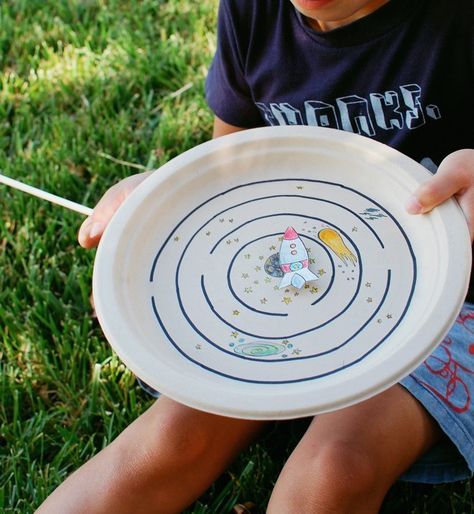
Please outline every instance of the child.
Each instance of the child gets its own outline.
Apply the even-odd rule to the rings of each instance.
[[[349,130],[384,142],[433,168],[439,163],[439,172],[416,191],[406,208],[412,213],[425,213],[451,196],[458,198],[474,237],[474,151],[472,147],[473,92],[473,1],[374,0],[221,0],[218,30],[218,47],[207,81],[207,99],[216,116],[213,137],[260,125],[309,124]],[[406,479],[432,483],[470,478],[474,468],[474,416],[469,394],[474,384],[474,306],[467,302],[450,334],[429,359],[399,384],[360,404],[315,417],[278,477],[267,509],[271,513],[376,513],[391,485],[403,474]],[[37,511],[41,513],[178,513],[193,502],[223,472],[235,456],[257,436],[266,423],[226,418],[198,411],[162,397],[111,444],[67,479]],[[107,192],[79,232],[81,246],[95,246],[115,209],[146,174],[127,178]],[[474,301],[472,289],[467,299]]]

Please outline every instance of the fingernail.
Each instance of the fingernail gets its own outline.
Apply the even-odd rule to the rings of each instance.
[[[415,196],[411,196],[407,201],[405,206],[407,211],[411,214],[421,214],[423,211],[423,207],[416,197]]]
[[[93,239],[100,235],[103,231],[103,224],[99,222],[94,222],[91,227],[89,232],[89,236],[92,240]]]

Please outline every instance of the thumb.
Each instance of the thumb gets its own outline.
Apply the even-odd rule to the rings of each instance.
[[[472,167],[474,152],[473,150],[459,150],[447,156],[441,163],[436,174],[416,189],[412,196],[408,200],[406,206],[407,211],[412,214],[417,214],[426,213],[442,203],[450,197],[455,196],[459,197],[465,194],[466,191],[471,190],[474,183],[474,170]]]
[[[80,228],[78,235],[78,240],[80,245],[85,248],[91,248],[97,246],[106,227],[119,207],[135,188],[149,176],[151,172],[144,172],[124,179],[110,188],[102,197],[95,207],[92,214],[84,221]]]

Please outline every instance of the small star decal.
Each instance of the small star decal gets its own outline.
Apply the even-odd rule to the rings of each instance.
[[[201,348],[201,345],[200,344],[196,344],[195,348],[198,350],[202,349]]]
[[[232,217],[231,219],[227,220],[231,223],[234,223],[232,222],[234,221]]]
[[[313,294],[318,293],[319,289],[316,287],[312,286],[310,290],[311,294]]]
[[[259,256],[259,260],[263,260],[264,258],[264,256]]]
[[[242,278],[245,279],[249,278],[249,274],[247,273],[242,273]]]
[[[387,314],[386,317],[388,319],[392,319],[392,314]]]
[[[318,275],[320,276],[324,276],[322,275],[326,274],[326,271],[323,269],[319,269],[318,271]]]
[[[266,283],[270,283],[272,282],[270,277],[266,276],[268,277],[265,277],[264,282]]]
[[[250,254],[246,254],[245,253],[244,258],[248,260],[249,258],[250,260],[251,255]]]
[[[253,292],[253,291],[252,287],[246,287],[244,290],[245,293],[249,294]]]
[[[381,324],[382,323],[382,319],[378,318],[380,319],[377,319],[377,323]]]
[[[370,297],[369,297],[366,299],[367,303],[372,303],[373,299]]]
[[[210,230],[209,232],[208,230],[206,233],[206,236],[210,236],[211,234]]]
[[[357,232],[358,230],[358,228],[357,227],[353,227],[352,230],[352,232]]]
[[[260,266],[256,266],[255,269],[255,271],[259,272],[259,270],[260,272],[262,268]]]
[[[270,246],[269,250],[272,251],[276,250],[276,248],[273,244],[272,246]]]
[[[287,305],[289,305],[292,301],[293,300],[289,297],[283,297],[282,302],[286,304]]]
[[[226,242],[229,246],[230,245],[232,241],[231,240],[227,240]]]
[[[231,333],[231,337],[233,338],[237,338],[238,336],[238,332],[234,331],[232,332]]]
[[[219,221],[221,223],[223,223],[225,221],[224,218],[220,218]]]
[[[260,303],[263,304],[265,304],[269,301],[265,298],[261,298],[263,299],[260,299]]]
[[[238,316],[240,315],[240,311],[238,310],[233,310],[233,314],[234,316]]]
[[[303,190],[303,186],[296,186],[296,189],[299,190]]]
[[[293,355],[300,355],[301,351],[299,348],[298,349],[294,349],[292,352]]]
[[[174,239],[175,242],[179,241],[179,237],[177,235]]]
[[[368,282],[364,285],[368,288],[372,287],[371,286],[371,283],[369,282]]]

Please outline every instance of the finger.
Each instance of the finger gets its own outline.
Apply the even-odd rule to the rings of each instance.
[[[440,168],[438,173],[421,185],[408,200],[406,204],[407,211],[412,214],[417,214],[426,213],[442,203],[450,197],[455,195],[467,186],[466,179],[463,174],[456,173],[454,169],[449,169],[443,172]]]
[[[81,226],[79,230],[78,236],[78,240],[80,245],[85,248],[91,248],[97,246],[100,239],[104,230],[105,226],[102,222],[94,220],[94,214],[93,214],[85,220]]]

